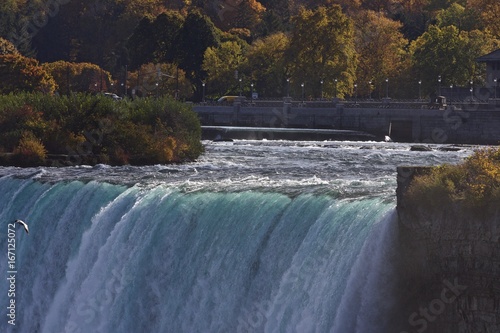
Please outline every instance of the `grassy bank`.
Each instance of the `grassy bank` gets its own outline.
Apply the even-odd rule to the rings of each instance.
[[[432,211],[441,211],[447,207],[456,206],[466,210],[472,210],[477,213],[486,212],[491,209],[497,209],[500,202],[500,148],[494,149],[485,149],[477,151],[462,163],[458,165],[444,165],[431,168],[428,174],[416,176],[413,180],[405,196],[405,201],[408,205]]]
[[[2,156],[0,163],[4,165],[29,166],[46,165],[94,164],[103,163],[114,165],[130,164],[135,165],[176,163],[196,159],[202,152],[200,122],[189,105],[166,98],[155,99],[151,98],[117,101],[101,95],[74,94],[70,96],[53,96],[41,94],[12,94],[0,96],[0,152]]]

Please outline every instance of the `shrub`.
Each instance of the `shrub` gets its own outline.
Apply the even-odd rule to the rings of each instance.
[[[197,158],[203,151],[201,140],[201,127],[197,116],[188,105],[166,98],[157,99],[151,98],[140,99],[135,101],[125,100],[118,102],[101,95],[75,94],[68,96],[52,96],[41,94],[20,93],[0,96],[0,149],[10,153],[14,150],[21,154],[19,143],[24,133],[31,133],[25,140],[44,142],[43,149],[51,154],[68,154],[75,157],[73,163],[93,164],[98,163],[110,163],[115,165],[136,164],[176,163]]]
[[[465,160],[462,164],[456,165],[445,165],[432,168],[428,174],[416,176],[413,180],[405,196],[405,200],[409,205],[424,207],[433,210],[439,210],[445,205],[456,203],[467,209],[478,210],[497,207],[500,202],[500,148],[495,149],[485,149],[479,150]]]
[[[45,164],[47,156],[47,152],[43,143],[30,132],[25,132],[22,136],[17,147],[14,151],[12,158],[18,165],[25,166],[36,166]]]

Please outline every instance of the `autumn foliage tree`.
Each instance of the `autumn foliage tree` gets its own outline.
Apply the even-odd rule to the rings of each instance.
[[[6,54],[4,55],[0,55],[0,76],[3,80],[0,80],[0,93],[7,93],[24,91],[33,92],[37,91],[47,93],[53,93],[56,87],[56,85],[53,79],[44,68],[40,65],[38,61],[34,59],[25,57],[19,54]]]
[[[360,94],[370,95],[374,88],[376,96],[381,96],[385,79],[390,78],[391,82],[399,79],[401,76],[409,67],[408,56],[406,49],[408,42],[400,31],[402,27],[401,23],[389,19],[380,13],[372,11],[363,11],[355,18],[356,34],[356,48],[359,55],[359,63],[356,77],[359,87]]]
[[[112,81],[111,74],[94,64],[86,63],[76,63],[61,61],[43,64],[43,68],[53,77],[58,86],[59,93],[68,94],[72,92],[95,92],[106,91],[110,88]]]

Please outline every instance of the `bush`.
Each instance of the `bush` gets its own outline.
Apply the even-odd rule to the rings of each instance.
[[[413,180],[405,196],[405,200],[409,205],[424,207],[433,210],[440,210],[445,205],[456,203],[467,209],[479,210],[491,208],[496,208],[500,202],[500,148],[495,149],[485,149],[479,150],[465,160],[462,164],[456,165],[445,165],[432,168],[428,174],[416,176]]]
[[[43,143],[30,132],[25,132],[22,136],[17,147],[14,151],[12,158],[16,163],[17,165],[24,166],[36,166],[45,164],[47,156],[47,152]]]
[[[155,99],[151,98],[117,101],[101,95],[75,94],[68,96],[52,96],[41,94],[20,93],[0,96],[0,151],[11,152],[15,150],[19,152],[19,143],[24,133],[30,132],[32,137],[26,138],[34,142],[37,140],[44,143],[43,148],[51,154],[69,154],[74,163],[94,164],[99,163],[110,163],[115,165],[136,164],[176,163],[197,158],[203,151],[201,140],[201,125],[196,115],[188,105],[166,98]]]

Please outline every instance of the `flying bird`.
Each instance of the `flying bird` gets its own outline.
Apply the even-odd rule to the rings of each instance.
[[[29,234],[29,230],[28,225],[23,221],[18,219],[14,222],[17,223],[18,223],[22,225],[25,230],[27,234]]]

